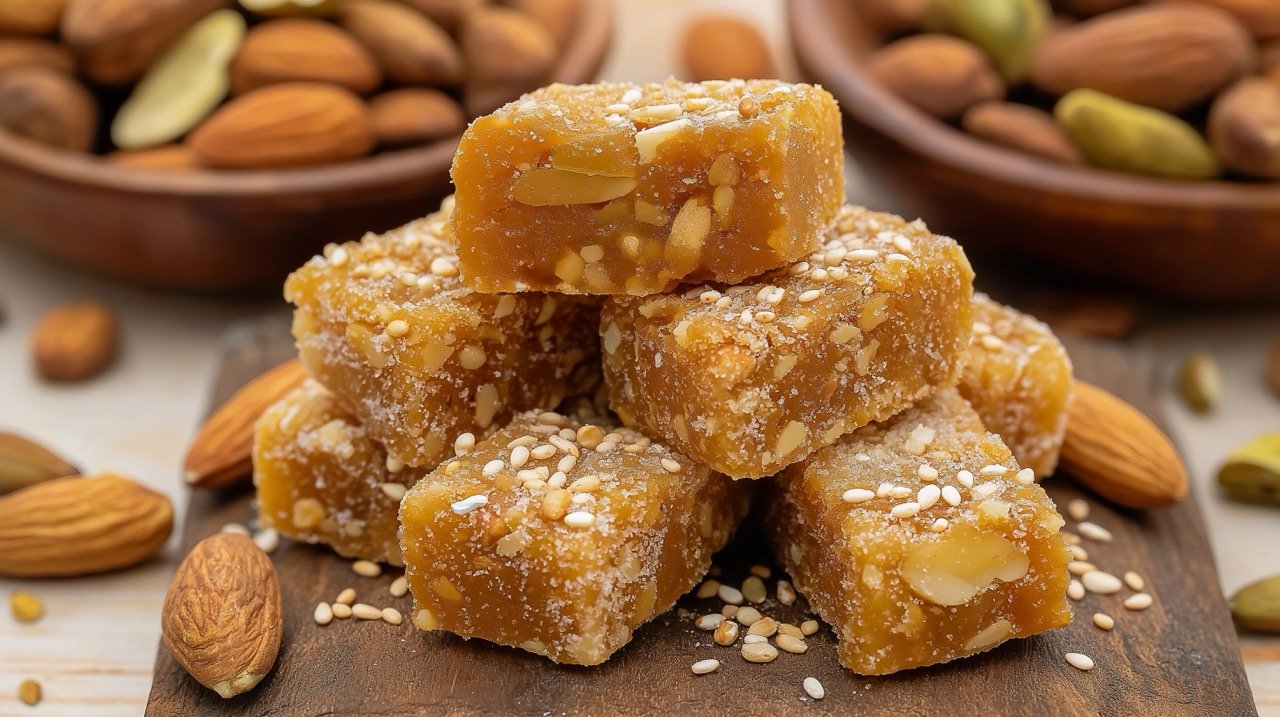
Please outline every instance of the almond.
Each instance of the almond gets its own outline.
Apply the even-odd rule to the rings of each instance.
[[[137,564],[153,556],[162,549],[173,528],[173,513],[169,498],[121,475],[106,473],[100,475],[56,478],[24,489],[0,499],[0,575],[15,577],[46,577],[83,575],[120,569]]]
[[[1230,15],[1213,7],[1181,4],[1142,6],[1103,15],[1051,34],[1043,44],[1033,66],[1032,81],[1042,89],[1060,95],[1086,87],[1127,101],[1173,112],[1179,111],[1205,99],[1252,68],[1257,60],[1256,46],[1243,27]]]
[[[188,171],[198,169],[200,165],[193,152],[186,145],[163,145],[146,149],[132,150],[119,150],[106,155],[105,160],[112,165],[133,169],[159,171]]]
[[[40,35],[48,34],[57,28],[68,0],[6,0],[0,3],[0,33],[6,33]]]
[[[275,569],[270,559],[248,536],[227,532],[220,532],[198,543],[180,565],[167,592],[162,610],[162,635],[164,643],[179,663],[199,682],[227,699],[252,690],[272,669],[279,651],[283,630],[283,614],[280,587]]]
[[[1055,121],[1052,114],[1031,106],[1001,101],[979,103],[971,108],[962,117],[962,125],[966,131],[989,142],[1031,154],[1063,164],[1080,165],[1084,163],[1084,159],[1077,147]]]
[[[92,79],[107,84],[121,84],[137,78],[176,37],[204,16],[230,5],[230,0],[70,0],[61,23],[61,37],[79,59],[83,72]]]
[[[118,324],[114,312],[99,302],[81,302],[61,305],[49,310],[38,322],[31,333],[31,349],[35,366],[39,374],[48,380],[59,381],[79,381],[94,377],[108,368],[117,356],[119,340]]]
[[[451,85],[459,83],[463,78],[463,62],[458,47],[447,33],[432,21],[413,9],[389,0],[350,0],[341,6],[339,16],[342,27],[357,38],[379,61],[388,75],[397,82],[414,85]]]
[[[469,14],[462,22],[460,40],[468,71],[464,102],[471,114],[485,114],[538,85],[553,64],[556,56],[556,47],[547,30],[529,16],[508,8],[486,6]]]
[[[65,47],[44,39],[14,37],[6,38],[0,37],[0,74],[15,68],[31,66],[39,66],[69,74],[74,73],[74,61],[70,53]]]
[[[380,143],[389,146],[420,144],[460,134],[465,127],[466,121],[462,109],[452,98],[436,90],[413,88],[403,88],[384,93],[373,98],[370,105],[375,133]]]
[[[364,102],[347,90],[328,84],[308,82],[295,82],[268,86],[255,90],[227,103],[189,136],[187,143],[203,165],[220,168],[269,168],[323,164],[365,156],[375,144],[371,118]]]
[[[506,5],[530,16],[547,30],[557,46],[562,47],[568,43],[576,26],[582,0],[508,0]]]
[[[1004,95],[1004,83],[984,53],[972,43],[945,35],[925,34],[898,40],[875,51],[868,60],[867,69],[870,75],[892,92],[928,114],[945,119],[956,117],[978,102],[999,99]]]
[[[1219,8],[1233,15],[1257,38],[1264,39],[1280,37],[1280,4],[1273,0],[1177,0],[1181,2],[1190,2]],[[1167,3],[1172,0],[1162,0]]]
[[[444,28],[452,28],[471,10],[485,4],[488,0],[400,0],[405,4],[416,9]]]
[[[78,474],[79,470],[73,465],[43,446],[20,436],[8,433],[0,432],[0,494],[8,493],[55,478]]]
[[[358,94],[365,94],[376,88],[382,81],[382,71],[373,56],[350,35],[334,25],[320,20],[299,18],[268,21],[253,28],[248,34],[231,67],[231,90],[236,95],[267,85],[291,81],[308,81],[327,82],[344,87]]]
[[[896,34],[920,28],[932,0],[854,0],[859,16],[874,27],[887,35]]]
[[[1066,435],[1059,469],[1102,497],[1124,507],[1147,509],[1168,505],[1184,499],[1188,489],[1187,474],[1179,455],[1169,439],[1144,415],[1132,406],[1104,390],[1077,379],[1074,383]]]
[[[84,152],[90,149],[96,136],[98,111],[93,98],[85,87],[66,74],[46,67],[29,66],[10,70],[0,77],[0,129],[53,148],[70,151]]]
[[[1210,112],[1207,127],[1207,135],[1216,156],[1229,169],[1260,178],[1280,179],[1280,85],[1264,78],[1247,77],[1234,85],[1215,99]]]
[[[681,45],[682,61],[687,79],[694,81],[737,78],[748,79],[761,79],[776,76],[777,70],[766,41],[756,26],[734,15],[714,14],[696,18],[686,27]]]
[[[308,375],[299,360],[293,359],[270,370],[245,385],[215,411],[197,434],[187,453],[184,463],[185,480],[191,485],[204,488],[218,488],[236,484],[248,478],[252,471],[251,457],[255,423],[265,410],[303,383]]]

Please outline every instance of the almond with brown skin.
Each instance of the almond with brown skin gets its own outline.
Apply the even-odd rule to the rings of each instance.
[[[1220,8],[1236,17],[1247,30],[1259,39],[1264,39],[1280,37],[1280,3],[1273,0],[1177,0],[1177,2],[1188,2]],[[1154,0],[1158,2],[1171,2],[1175,0]]]
[[[1207,133],[1211,147],[1221,163],[1230,169],[1256,177],[1271,179],[1280,178],[1280,85],[1264,78],[1247,77],[1234,85],[1215,99],[1208,118]]]
[[[714,14],[695,18],[685,29],[681,45],[682,58],[686,79],[696,81],[737,78],[748,79],[759,79],[775,77],[777,70],[766,41],[757,27],[737,16],[725,14]]]
[[[265,410],[296,388],[306,379],[307,373],[298,359],[293,359],[261,375],[243,387],[214,412],[197,434],[187,453],[184,463],[185,480],[191,485],[204,488],[218,488],[246,482],[252,471],[251,456],[255,423]]]
[[[461,108],[452,98],[439,91],[422,88],[403,88],[389,91],[372,98],[369,105],[378,142],[387,146],[400,146],[425,143],[460,134],[466,125],[466,119]]]
[[[24,437],[9,433],[0,432],[0,495],[22,489],[51,479],[78,474],[79,469],[47,448]]]
[[[541,24],[548,32],[558,47],[564,47],[571,38],[577,22],[583,0],[508,0],[506,5],[528,15]]]
[[[1122,506],[1149,510],[1183,500],[1188,490],[1186,470],[1177,451],[1167,436],[1137,409],[1101,388],[1076,380],[1074,384],[1066,435],[1061,454],[1059,469],[1102,497]]]
[[[464,94],[464,103],[469,113],[474,115],[485,114],[538,85],[556,59],[556,47],[547,30],[531,17],[510,8],[486,6],[470,13],[461,23],[460,42],[466,61],[468,74]]]
[[[91,147],[97,132],[98,111],[94,100],[86,88],[70,76],[56,70],[40,66],[28,66],[10,70],[0,77],[0,129],[53,148],[86,153]]]
[[[405,4],[416,9],[444,28],[453,28],[471,10],[487,3],[489,0],[400,0]]]
[[[248,93],[229,102],[189,135],[187,144],[202,164],[210,167],[235,169],[288,167],[331,163],[361,157],[369,153],[375,142],[371,118],[366,104],[348,90],[326,83],[294,82],[267,86]]]
[[[930,115],[945,119],[956,118],[976,103],[999,99],[1004,96],[1004,83],[985,54],[972,43],[945,35],[925,34],[898,40],[875,51],[868,60],[867,69],[870,75],[893,93]]]
[[[173,528],[172,505],[167,497],[119,474],[106,473],[94,476],[77,476],[52,479],[0,498],[0,575],[12,577],[48,577],[84,575],[120,569],[137,564],[153,556],[163,548]]]
[[[200,19],[216,10],[230,6],[232,0],[70,0],[61,23],[61,38],[79,59],[82,71],[91,79],[108,84],[121,84],[137,78],[175,38]]]
[[[80,381],[94,377],[106,370],[114,361],[118,353],[119,335],[118,323],[114,313],[104,304],[92,301],[64,304],[51,309],[38,322],[31,333],[31,350],[35,367],[41,376],[51,381]]]
[[[190,148],[184,145],[164,145],[157,147],[135,150],[118,150],[104,157],[107,162],[116,166],[139,170],[162,171],[170,172],[177,171],[193,171],[201,166]]]
[[[63,46],[50,41],[36,38],[0,37],[0,74],[19,67],[38,66],[69,74],[74,72],[74,61],[69,51]]]
[[[1076,146],[1056,122],[1050,113],[1028,105],[999,101],[981,103],[970,108],[962,117],[962,125],[966,131],[991,143],[1014,149],[1063,164],[1084,165],[1084,158]]]
[[[358,39],[378,60],[388,75],[399,83],[413,85],[452,85],[462,81],[464,70],[461,53],[449,34],[425,16],[411,8],[389,0],[350,0],[340,6],[338,16],[342,27]]]
[[[1102,15],[1050,34],[1040,49],[1031,74],[1035,85],[1058,96],[1085,87],[1124,100],[1175,113],[1203,100],[1250,70],[1257,62],[1256,45],[1240,23],[1227,13],[1214,7],[1184,4],[1162,4],[1141,6]]]
[[[308,81],[327,82],[344,87],[358,94],[365,94],[376,88],[382,81],[382,70],[370,53],[350,35],[332,24],[320,20],[299,18],[268,21],[251,28],[231,65],[231,92],[238,95],[263,86],[292,81]]]
[[[896,34],[916,29],[922,26],[927,11],[932,0],[853,0],[860,17],[885,34]]]
[[[0,5],[0,33],[42,35],[47,34],[56,29],[67,4],[67,0],[4,0]]]
[[[248,536],[222,531],[198,543],[180,565],[167,592],[162,610],[162,635],[164,643],[179,663],[200,683],[227,699],[252,690],[272,669],[279,651],[283,630],[282,600],[277,574],[270,559]]]

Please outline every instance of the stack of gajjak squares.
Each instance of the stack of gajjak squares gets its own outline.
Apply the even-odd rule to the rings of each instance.
[[[297,271],[286,284],[301,358],[315,379],[269,410],[258,425],[255,461],[262,523],[300,540],[328,543],[342,555],[405,564],[417,628],[477,637],[578,665],[601,664],[702,579],[754,499],[779,562],[840,638],[840,662],[860,674],[880,674],[942,662],[1066,624],[1067,551],[1060,518],[1035,477],[1052,471],[1063,436],[1072,370],[1062,347],[1041,323],[973,293],[971,268],[958,244],[914,222],[844,204],[840,115],[831,95],[813,86],[738,80],[688,84],[550,86],[471,124],[452,167],[457,192],[438,212],[393,231],[327,250]]]

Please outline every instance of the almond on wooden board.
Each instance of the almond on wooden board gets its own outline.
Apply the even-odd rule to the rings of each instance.
[[[231,66],[231,91],[235,96],[266,85],[292,81],[310,81],[327,82],[344,87],[358,94],[365,94],[376,88],[382,81],[382,70],[372,55],[350,35],[331,23],[314,19],[295,18],[274,20],[257,25],[249,31]]]
[[[1058,469],[1107,500],[1126,507],[1141,509],[1161,507],[1182,500],[1188,491],[1187,474],[1180,457],[1168,437],[1137,409],[1101,388],[1076,379],[1074,383],[1066,435]]]
[[[121,475],[104,473],[96,476],[75,476],[51,479],[0,498],[0,575],[15,577],[51,577],[84,575],[120,569],[137,564],[153,556],[162,549],[172,531],[173,515],[171,503],[167,497]]]
[[[761,79],[773,77],[778,73],[765,38],[754,24],[734,15],[726,14],[710,14],[694,18],[685,28],[681,42],[681,58],[686,80],[695,81],[738,78],[745,79]]]
[[[414,85],[455,85],[463,80],[464,70],[461,53],[449,34],[418,11],[390,0],[349,0],[339,7],[338,16],[341,26],[359,40],[378,60],[388,75],[398,83]]]
[[[174,144],[136,150],[117,150],[105,156],[105,161],[116,166],[139,170],[162,171],[191,171],[199,168],[200,164],[189,147],[179,144]]]
[[[199,542],[179,566],[166,594],[162,610],[162,635],[164,643],[180,664],[200,683],[227,699],[252,690],[272,669],[279,651],[283,630],[283,609],[278,577],[270,559],[248,536],[229,532],[220,532]]]
[[[188,450],[184,462],[184,473],[186,481],[193,486],[205,488],[218,488],[246,482],[252,471],[251,456],[255,423],[265,410],[303,383],[308,374],[298,359],[293,359],[272,369],[251,381],[234,394],[212,414],[197,434]]]
[[[1028,105],[999,101],[981,103],[972,107],[963,115],[962,125],[966,131],[989,142],[1031,154],[1063,164],[1084,165],[1084,158],[1076,146],[1056,122],[1050,113]]]
[[[1002,80],[984,53],[972,43],[945,35],[923,34],[896,41],[877,50],[868,58],[867,69],[869,74],[893,93],[930,115],[945,119],[955,118],[976,103],[1003,98],[1005,88]]]
[[[439,91],[423,88],[401,88],[377,95],[370,100],[370,110],[372,115],[375,134],[380,144],[391,146],[420,144],[460,134],[466,125],[466,119],[460,106],[449,96]]]
[[[99,302],[86,301],[59,305],[46,312],[33,328],[30,341],[33,363],[38,373],[46,379],[53,381],[81,381],[97,376],[108,368],[116,359],[119,343],[119,327],[114,311]]]
[[[1211,107],[1207,125],[1207,137],[1217,157],[1227,168],[1256,177],[1280,180],[1280,84],[1261,77],[1246,77],[1218,96]]]
[[[236,98],[222,107],[188,136],[187,143],[201,163],[209,167],[246,169],[316,165],[357,158],[368,154],[375,142],[371,118],[366,104],[348,90],[326,83],[292,82],[263,87]]]
[[[57,28],[68,0],[4,0],[0,5],[0,33],[42,35],[50,33]]]
[[[1257,61],[1257,47],[1240,23],[1224,11],[1208,6],[1181,4],[1159,4],[1141,6],[1102,15],[1050,34],[1041,47],[1032,70],[1032,81],[1043,90],[1059,95],[1083,88],[1095,90],[1124,100],[1176,113],[1204,99],[1250,70]]]
[[[74,59],[65,47],[52,41],[36,38],[10,37],[0,37],[0,75],[11,69],[29,66],[39,66],[70,74],[74,72]]]
[[[0,76],[0,129],[49,147],[68,151],[85,152],[91,148],[97,132],[98,109],[92,96],[84,86],[65,73],[43,66],[28,66],[10,70]]]
[[[232,0],[70,0],[62,20],[60,36],[78,58],[83,72],[93,80],[107,84],[121,84],[137,78],[168,45],[174,39],[201,18],[216,10],[229,7]]]
[[[509,7],[527,14],[542,25],[549,33],[558,47],[564,47],[572,37],[583,0],[508,0],[505,4]]]

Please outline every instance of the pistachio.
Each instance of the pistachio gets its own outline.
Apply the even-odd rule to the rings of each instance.
[[[1271,433],[1254,439],[1232,452],[1219,470],[1218,481],[1224,493],[1231,499],[1246,502],[1280,504],[1280,433]]]
[[[1069,93],[1060,100],[1054,110],[1055,118],[1091,162],[1099,167],[1140,174],[1173,178],[1206,179],[1216,176],[1221,170],[1206,142],[1189,124],[1170,114],[1128,102],[1089,89],[1079,89]]]
[[[1204,413],[1211,411],[1218,402],[1221,392],[1221,377],[1217,365],[1211,356],[1202,352],[1197,352],[1188,356],[1181,369],[1178,380],[1178,389],[1182,397],[1189,407],[1197,412]]]
[[[21,489],[48,480],[59,477],[78,474],[79,469],[44,447],[25,438],[12,434],[0,432],[0,495]]]
[[[1247,585],[1236,592],[1229,600],[1230,609],[1237,625],[1246,630],[1262,632],[1280,633],[1280,574],[1266,577]]]
[[[990,56],[996,68],[1007,81],[1014,83],[1024,80],[1028,76],[1036,52],[1046,33],[1052,13],[1045,0],[934,0],[926,15],[926,29],[960,36],[975,43]]]

